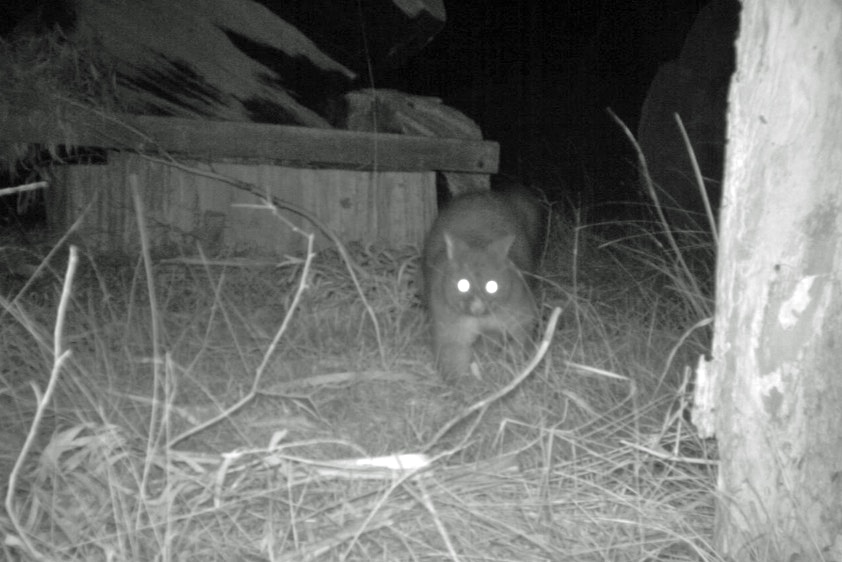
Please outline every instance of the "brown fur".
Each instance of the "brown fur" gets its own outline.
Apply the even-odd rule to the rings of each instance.
[[[494,333],[509,337],[521,346],[528,345],[538,314],[532,291],[533,277],[539,257],[543,223],[540,205],[523,189],[498,192],[469,193],[456,198],[442,211],[428,234],[423,259],[425,299],[432,326],[433,346],[438,370],[447,381],[468,373],[472,356],[472,346],[481,334]],[[497,281],[497,291],[492,294],[485,289],[489,281]],[[462,279],[471,284],[465,291],[460,291],[457,284]]]

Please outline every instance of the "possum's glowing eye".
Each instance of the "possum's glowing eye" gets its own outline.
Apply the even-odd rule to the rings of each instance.
[[[466,293],[470,291],[471,286],[470,282],[466,279],[462,278],[463,279],[459,279],[456,285],[459,292]]]
[[[485,288],[486,293],[491,294],[495,294],[498,290],[498,285],[496,281],[492,280],[486,283]]]

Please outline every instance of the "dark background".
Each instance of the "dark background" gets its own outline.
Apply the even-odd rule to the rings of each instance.
[[[491,1],[476,0],[446,0],[447,24],[425,49],[401,69],[381,76],[375,86],[402,89],[410,93],[437,96],[477,121],[485,137],[501,143],[501,171],[578,205],[592,207],[612,201],[638,198],[634,155],[626,138],[605,111],[608,106],[635,132],[648,87],[662,63],[677,58],[691,25],[706,1],[690,0],[566,0]]]
[[[412,94],[436,96],[478,122],[485,138],[501,143],[500,172],[543,189],[552,199],[565,200],[577,208],[598,209],[619,201],[645,201],[638,187],[635,156],[627,139],[605,110],[609,107],[635,132],[648,88],[661,64],[677,58],[692,23],[708,0],[444,0],[448,18],[444,27],[422,51],[394,70],[386,70],[384,64],[368,73],[361,70],[359,87],[395,88]],[[17,22],[34,20],[47,27],[55,24],[72,26],[73,14],[66,0],[0,0],[0,34],[7,34]],[[303,99],[314,93],[301,91],[296,94]],[[293,81],[292,86],[305,84]]]

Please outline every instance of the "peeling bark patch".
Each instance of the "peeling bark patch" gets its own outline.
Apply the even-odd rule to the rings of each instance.
[[[826,281],[822,276],[806,276],[795,282],[783,280],[773,283],[763,323],[761,342],[758,355],[761,375],[765,376],[777,370],[783,363],[798,360],[800,351],[814,337],[813,328],[813,316],[818,307],[817,300],[822,293],[822,289]]]
[[[790,298],[781,304],[778,315],[778,321],[782,328],[786,330],[795,326],[811,301],[810,291],[816,276],[808,276],[800,280],[797,284]]]

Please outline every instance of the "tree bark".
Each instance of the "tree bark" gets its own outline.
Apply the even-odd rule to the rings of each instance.
[[[838,0],[745,0],[737,49],[737,70],[730,90],[726,162],[717,275],[717,310],[712,362],[700,371],[697,414],[701,434],[716,432],[720,454],[716,540],[721,553],[729,560],[783,561],[816,560],[842,562],[842,291],[842,3]]]

